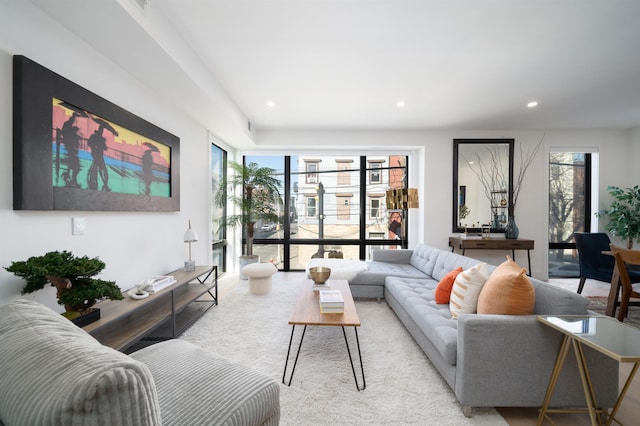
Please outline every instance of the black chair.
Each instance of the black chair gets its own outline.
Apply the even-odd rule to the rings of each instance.
[[[610,251],[610,239],[606,233],[591,233],[575,232],[574,238],[578,254],[580,277],[577,293],[581,294],[587,278],[610,283],[612,278],[615,262],[614,256],[602,254],[603,251]]]
[[[604,251],[610,251],[611,240],[606,233],[589,233],[575,232],[574,237],[578,253],[580,276],[579,286],[577,292],[581,294],[587,278],[609,283],[611,283],[613,271],[615,266],[615,258],[612,252],[610,255],[601,253]],[[640,271],[629,271],[629,275],[632,283],[640,283]]]

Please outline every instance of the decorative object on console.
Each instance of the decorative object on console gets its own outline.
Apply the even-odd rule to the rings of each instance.
[[[175,277],[171,275],[164,276],[155,276],[150,279],[141,282],[136,286],[150,293],[155,293],[162,290],[167,287],[176,283]],[[189,272],[193,271],[186,270],[184,271]]]
[[[198,237],[195,231],[192,229],[190,219],[189,221],[189,226],[184,235],[184,242],[189,243],[189,260],[185,262],[184,270],[189,272],[195,270],[195,262],[192,258],[191,243],[198,241]]]
[[[136,287],[136,288],[129,290],[127,294],[130,298],[138,300],[143,299],[149,296],[148,292]]]
[[[485,239],[490,239],[491,237],[491,224],[484,224],[486,225],[482,225],[481,230],[482,228],[482,238]]]
[[[607,189],[609,193],[614,199],[607,210],[603,210],[595,214],[599,217],[608,217],[609,221],[604,228],[613,235],[627,240],[627,249],[633,249],[633,239],[640,241],[640,186],[637,185],[632,188],[622,189],[615,186],[608,186]]]
[[[106,264],[98,258],[77,257],[68,251],[53,251],[41,256],[34,256],[24,261],[12,262],[11,266],[4,269],[23,279],[27,282],[21,294],[29,293],[42,289],[48,283],[57,288],[58,304],[65,306],[64,317],[73,320],[91,312],[95,315],[95,310],[90,309],[98,299],[122,300],[123,298],[120,288],[112,281],[108,281],[92,278],[103,270]]]
[[[517,239],[519,235],[519,229],[516,224],[515,219],[515,209],[517,205],[518,197],[521,190],[525,175],[529,167],[532,163],[544,140],[545,135],[543,135],[539,142],[534,146],[532,150],[527,152],[526,157],[523,152],[521,144],[520,147],[520,167],[517,175],[514,181],[513,190],[513,201],[508,210],[509,215],[507,224],[505,227],[505,238],[510,239]]]
[[[515,217],[513,215],[509,215],[507,223],[504,230],[505,236],[505,238],[510,239],[517,239],[519,236],[519,229],[515,221]]]

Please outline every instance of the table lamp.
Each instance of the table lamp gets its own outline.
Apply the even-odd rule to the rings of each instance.
[[[189,226],[184,235],[184,242],[189,243],[189,260],[185,262],[184,271],[195,271],[195,262],[193,259],[192,261],[191,243],[198,241],[198,237],[196,233],[192,228],[189,219]]]

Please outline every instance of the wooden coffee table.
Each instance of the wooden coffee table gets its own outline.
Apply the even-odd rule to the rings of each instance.
[[[319,292],[312,289],[314,281],[306,280],[304,288],[299,293],[294,310],[289,321],[292,329],[282,382],[288,386],[291,384],[307,327],[312,326],[338,326],[342,329],[357,390],[364,390],[366,386],[357,328],[361,325],[350,290],[348,282],[344,280],[329,280],[330,290],[340,290],[344,299],[344,313],[336,314],[321,314],[319,306]],[[348,340],[346,334],[345,327],[353,327],[355,335],[362,378],[362,387],[359,385]],[[288,382],[285,380],[295,331],[297,325],[304,327],[296,353],[295,359]]]

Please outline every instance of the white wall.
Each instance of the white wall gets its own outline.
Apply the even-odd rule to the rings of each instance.
[[[515,169],[517,174],[520,166],[520,146],[525,155],[544,137],[543,145],[527,172],[516,208],[516,221],[520,230],[520,237],[534,239],[536,249],[531,252],[532,270],[535,277],[546,279],[548,266],[548,157],[550,148],[586,149],[600,153],[600,209],[605,207],[607,200],[606,185],[631,185],[628,169],[629,133],[621,131],[439,131],[258,131],[256,144],[265,150],[282,150],[289,146],[298,149],[321,149],[333,152],[340,150],[365,153],[370,150],[381,149],[409,150],[415,162],[410,165],[410,186],[420,187],[420,209],[412,212],[410,235],[417,237],[410,239],[410,247],[421,242],[443,249],[448,249],[448,238],[452,232],[452,192],[453,138],[515,138]],[[467,254],[494,264],[504,259],[504,252],[474,251]],[[525,265],[527,260],[524,252],[516,252],[516,260]]]
[[[146,87],[143,82],[133,79],[124,68],[114,64],[42,13],[29,2],[3,2],[0,17],[0,148],[3,153],[0,157],[0,267],[6,267],[13,261],[22,260],[54,250],[69,250],[78,255],[99,256],[107,265],[100,278],[116,281],[125,290],[142,279],[180,268],[188,256],[188,246],[181,241],[189,218],[201,239],[193,245],[193,255],[198,264],[210,264],[210,183],[208,131]],[[137,212],[13,211],[12,205],[12,58],[14,54],[24,55],[63,76],[180,138],[181,158],[181,210],[173,213]],[[0,305],[19,297],[25,282],[0,268]],[[63,310],[56,302],[52,288],[24,296],[33,298],[57,310]],[[86,235],[71,236],[71,217],[84,217],[86,221]]]

